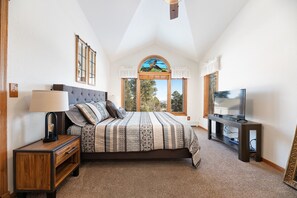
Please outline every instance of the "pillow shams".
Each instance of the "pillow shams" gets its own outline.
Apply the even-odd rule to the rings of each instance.
[[[107,110],[106,111],[105,102],[97,102],[95,103],[86,103],[91,109],[95,114],[98,120],[98,122],[100,122],[106,119],[110,116]]]
[[[79,126],[82,127],[86,125],[88,121],[85,118],[81,113],[77,107],[75,106],[71,106],[68,111],[65,112],[65,113],[72,123],[74,123],[74,124]]]
[[[67,130],[67,135],[81,135],[82,131],[82,127],[75,125],[70,126]]]
[[[117,118],[117,108],[114,103],[108,100],[106,102],[106,108],[109,113],[111,116],[111,117],[116,118]]]
[[[99,121],[99,120],[96,115],[93,111],[87,104],[87,103],[85,104],[76,104],[76,106],[81,112],[88,121],[90,123],[94,125],[95,125],[100,122]]]
[[[126,116],[126,112],[124,108],[120,107],[117,109],[117,114],[118,118],[122,119]]]

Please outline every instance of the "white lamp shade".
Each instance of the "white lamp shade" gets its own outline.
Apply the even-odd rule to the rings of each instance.
[[[65,111],[69,110],[68,96],[68,92],[64,91],[59,91],[39,90],[33,90],[32,93],[32,98],[30,106],[30,111],[35,112],[58,112]]]

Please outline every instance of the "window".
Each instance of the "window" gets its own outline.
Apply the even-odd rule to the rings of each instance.
[[[171,111],[176,113],[180,113],[185,112],[185,103],[186,99],[185,99],[186,87],[185,88],[186,83],[186,79],[172,79],[171,82]]]
[[[150,112],[153,111],[161,111],[166,112],[167,110],[167,80],[140,80],[140,111]]]
[[[213,114],[214,110],[214,96],[213,98],[214,92],[218,90],[218,72],[217,72],[204,76],[204,106],[203,117],[207,117],[209,113],[210,114]]]
[[[140,68],[140,72],[168,72],[168,66],[162,58],[154,57],[150,57],[143,61],[143,62]]]
[[[170,66],[168,62],[163,58],[159,56],[155,55],[156,56],[149,56],[142,60],[139,66],[138,75],[138,79],[122,78],[122,106],[124,106],[127,111],[147,111],[145,112],[157,111],[170,112],[176,115],[187,115],[187,79],[171,79],[171,75]]]
[[[122,106],[128,111],[136,111],[136,79],[132,79],[134,78],[130,79],[122,79]]]

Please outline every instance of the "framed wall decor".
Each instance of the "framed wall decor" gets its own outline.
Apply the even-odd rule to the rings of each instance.
[[[77,35],[76,36],[76,62],[75,60],[76,66],[76,82],[92,85],[96,85],[96,51],[95,51],[84,41]]]
[[[89,47],[89,51],[88,56],[89,54],[88,65],[88,84],[91,85],[96,85],[96,52],[92,49]]]
[[[284,183],[285,183],[290,186],[296,189],[297,191],[297,126],[296,129],[295,134],[291,150],[291,152],[289,157],[286,172],[285,170]]]
[[[81,40],[77,34],[76,36],[76,81],[82,83],[86,83],[87,81],[87,64],[88,48],[87,43],[85,43],[82,39]]]

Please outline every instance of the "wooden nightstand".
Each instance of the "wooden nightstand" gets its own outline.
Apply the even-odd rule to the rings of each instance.
[[[57,188],[67,176],[73,173],[73,176],[79,176],[80,152],[80,140],[79,136],[59,135],[59,139],[53,142],[45,143],[41,140],[20,148],[13,151],[14,165],[14,189],[17,194],[17,197],[26,197],[26,192],[46,192],[48,197],[56,197],[56,190]]]

